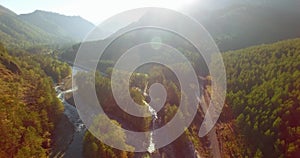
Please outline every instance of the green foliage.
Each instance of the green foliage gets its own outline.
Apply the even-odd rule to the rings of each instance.
[[[64,63],[55,59],[50,56],[38,54],[30,57],[36,61],[49,77],[50,75],[54,81],[55,82],[61,82],[62,79],[70,75],[71,75],[71,71],[70,66],[66,63]]]
[[[249,144],[250,153],[248,153],[250,157],[254,156],[259,157],[277,157],[285,155],[291,157],[300,153],[294,148],[300,147],[300,133],[296,130],[300,128],[300,122],[298,118],[300,115],[300,66],[300,39],[296,39],[276,43],[271,45],[264,45],[240,50],[233,52],[228,52],[223,55],[226,66],[228,86],[227,103],[231,105],[237,118],[236,120],[239,128]]]
[[[254,157],[255,158],[262,158],[263,156],[263,155],[260,149],[257,149],[255,154]]]
[[[110,116],[114,118],[117,118],[117,121],[121,121],[126,124],[130,125],[130,128],[141,131],[147,130],[149,128],[148,123],[149,125],[149,119],[147,118],[142,119],[138,117],[133,116],[123,111],[117,104],[112,93],[111,87],[111,83],[109,78],[101,76],[101,74],[100,73],[96,73],[95,80],[95,85],[92,85],[92,83],[91,74],[83,73],[78,73],[76,76],[76,80],[81,83],[78,88],[85,88],[93,86],[95,86],[98,99],[101,106],[106,113]],[[142,106],[145,106],[143,102],[144,98],[144,97],[140,91],[134,88],[130,88],[130,92],[132,99]],[[128,103],[128,107],[129,105],[129,99],[124,96],[120,96],[124,104]],[[79,94],[83,96],[82,98],[88,98],[84,100],[88,103],[90,100],[88,94]],[[122,82],[124,82],[122,77],[119,77],[120,81],[119,85],[123,85]]]
[[[168,104],[165,106],[165,110],[164,119],[165,124],[171,120],[175,115],[178,111],[178,107],[176,105],[170,106],[172,105]]]
[[[4,47],[0,43],[0,97],[0,157],[47,157],[51,144],[51,135],[56,124],[63,112],[63,106],[56,96],[51,78],[47,76],[45,72],[39,67],[41,65],[33,58],[37,58],[35,56],[31,56],[27,54],[19,54],[19,56],[15,57],[10,56],[6,51]],[[43,56],[39,56],[40,60],[42,61]]]
[[[128,152],[119,150],[111,147],[105,144],[96,138],[88,131],[87,131],[84,138],[84,156],[90,158],[98,157],[100,156],[104,158],[129,158],[133,157],[133,153]],[[104,124],[103,120],[102,122],[101,120],[106,116],[100,115],[94,120],[93,126],[92,124],[91,129],[91,130],[95,132],[98,132],[105,133],[101,135],[102,140],[112,141],[116,141],[125,148],[128,148],[128,150],[135,150],[130,146],[126,144],[126,137],[124,132],[118,128],[115,128],[109,124]],[[112,120],[115,125],[120,126],[120,124],[113,120]]]
[[[151,129],[151,117],[147,117],[143,118],[137,117],[132,116],[125,112],[119,107],[115,101],[111,91],[111,83],[110,78],[104,77],[99,73],[96,73],[95,80],[95,85],[98,98],[101,105],[104,110],[109,117],[115,119],[126,126],[126,128],[139,131],[145,131]],[[177,111],[178,108],[177,105],[170,106],[169,102],[170,103],[175,102],[179,104],[180,99],[180,92],[174,82],[165,80],[172,77],[171,75],[161,76],[163,73],[155,75],[151,75],[150,79],[147,75],[140,73],[133,73],[130,79],[130,88],[129,86],[131,96],[134,101],[142,106],[146,106],[144,104],[145,97],[142,95],[144,87],[148,81],[151,86],[152,82],[159,81],[165,85],[167,90],[170,95],[168,99],[167,98],[168,105],[162,110],[164,114],[163,122],[168,122],[174,115]],[[104,156],[105,157],[123,157],[119,154],[129,157],[128,153],[120,153],[120,151],[111,148],[99,141],[95,138],[87,131],[85,138],[84,149],[84,153],[86,157]],[[80,84],[78,88],[88,88],[91,84],[91,78],[90,74],[83,73],[79,73],[75,76],[77,81],[84,81],[85,84]],[[97,126],[97,129],[101,130],[105,126],[106,131],[115,131],[113,132],[107,133],[107,136],[102,136],[107,139],[111,139],[118,138],[124,134],[116,134],[119,136],[114,136],[114,133],[118,131],[109,128],[107,124],[100,127]],[[179,145],[185,145],[189,140],[185,134],[178,142]],[[123,85],[124,83],[123,77],[119,77],[117,84]],[[122,98],[124,103],[128,102],[128,98]],[[119,70],[122,74],[126,75],[127,72],[122,72]],[[88,96],[84,96],[81,98],[89,98]],[[161,69],[159,70],[166,71]]]

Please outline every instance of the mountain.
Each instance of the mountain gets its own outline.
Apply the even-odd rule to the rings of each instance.
[[[267,0],[263,1],[256,0],[254,1],[246,1],[228,0],[212,1],[202,0],[187,8],[186,8],[184,12],[199,21],[211,35],[216,42],[220,50],[223,52],[230,50],[236,50],[255,45],[271,43],[278,41],[300,37],[300,12],[299,10],[300,4],[293,0],[284,3],[278,0],[272,1]],[[148,11],[145,11],[139,15],[139,19],[133,21],[126,26],[116,31],[106,38],[104,42],[116,37],[122,29],[129,30],[135,27],[144,25],[145,24],[152,24],[158,23],[169,24],[176,27],[184,28],[186,24],[178,20],[178,18],[172,14],[161,13],[159,10],[152,10]],[[148,33],[147,29],[143,29],[144,33],[140,32],[139,37],[131,32],[126,34],[130,34],[133,36],[131,41],[126,40],[126,42],[137,44],[143,38],[148,38],[145,36],[153,36]],[[179,43],[173,38],[171,38],[170,33],[158,33],[164,43]],[[111,29],[114,25],[118,26],[117,22],[114,21],[107,24]],[[107,27],[103,26],[97,34],[103,34],[102,32],[107,30]],[[98,40],[102,40],[102,38],[98,38]]]
[[[25,22],[27,22],[50,34],[60,38],[65,38],[76,41],[81,41],[86,35],[86,34],[94,28],[94,25],[88,21],[78,16],[67,16],[56,13],[37,10],[35,12],[27,14],[23,14],[19,15],[20,19],[21,19]]]
[[[213,8],[209,7],[205,9],[199,9],[200,1],[198,5],[194,5],[188,8],[187,12],[198,20],[206,28],[216,41],[221,51],[234,50],[243,48],[254,45],[275,42],[281,40],[300,37],[300,30],[299,32],[300,24],[300,13],[299,9],[300,5],[299,1],[293,0],[283,2],[278,0],[274,1],[265,0],[263,1],[256,0],[252,1],[246,1],[226,0],[215,2],[220,5],[218,8]]]
[[[265,0],[263,1],[258,0],[252,1],[222,0],[216,0],[210,1],[206,0],[202,0],[187,8],[183,9],[185,13],[191,16],[200,22],[212,36],[216,42],[219,48],[222,52],[230,50],[235,50],[255,45],[267,43],[271,43],[282,40],[300,37],[300,10],[299,12],[300,4],[295,0],[284,2],[278,0],[274,1]],[[142,26],[146,23],[168,23],[174,26],[184,28],[185,24],[176,19],[177,17],[172,14],[168,15],[159,12],[159,10],[153,10],[143,13],[140,19],[124,27],[123,29],[128,29],[138,26]],[[108,37],[109,38],[114,38],[118,32]],[[168,16],[167,20],[164,19]]]
[[[18,15],[16,14],[10,10],[0,5],[0,15],[4,14],[8,14],[14,16]]]
[[[55,37],[32,25],[28,23],[21,20],[18,16],[18,15],[6,8],[2,6],[0,6],[0,41],[4,44],[9,47],[12,46],[25,47],[29,45],[36,44],[54,43]]]
[[[18,15],[12,11],[0,5],[0,41],[8,47],[25,47],[27,48],[33,45],[47,45],[68,43],[72,42],[72,43],[81,41],[90,30],[94,28],[94,25],[86,20],[78,16],[67,16],[56,13],[48,12],[39,10],[29,14]]]
[[[230,50],[236,50],[255,45],[267,43],[272,43],[278,41],[300,37],[300,9],[300,3],[296,0],[285,1],[285,2],[278,0],[273,1],[267,0],[242,1],[234,0],[202,0],[194,3],[194,4],[183,9],[185,14],[189,15],[195,19],[203,25],[215,40],[220,50],[223,52]],[[152,10],[145,13],[138,21],[127,26],[126,29],[135,27],[136,26],[142,26],[146,23],[168,23],[176,27],[184,28],[186,24],[178,20],[177,17],[172,14],[168,15],[165,13],[160,13],[159,10]],[[167,20],[164,19],[168,16]],[[110,36],[114,37],[115,35]]]
[[[189,7],[186,11],[202,24],[212,36],[222,53],[229,50],[235,50],[255,45],[271,43],[278,41],[300,37],[300,11],[297,9],[299,4],[292,0],[284,3],[280,1],[270,2],[272,1],[245,1],[241,2],[234,0],[223,0],[218,2],[216,6],[211,5],[212,7],[203,8],[199,1],[194,5]],[[180,48],[184,50],[194,51],[190,46],[186,44],[186,41],[176,35],[176,34],[165,31],[146,28],[128,32],[121,37],[116,38],[122,30],[130,30],[135,27],[142,26],[146,24],[153,24],[157,23],[164,24],[169,24],[175,27],[184,28],[186,24],[178,20],[178,18],[172,14],[162,13],[158,10],[150,10],[140,14],[140,18],[120,29],[105,39],[98,38],[97,46],[105,46],[106,43],[115,38],[117,39],[108,47],[106,52],[113,52],[114,55],[124,53],[128,48],[144,42],[148,42],[156,36],[160,37],[162,43],[168,44],[176,48]],[[72,50],[70,49],[63,54],[63,58],[69,61],[74,60],[76,49]],[[102,31],[106,31],[105,27],[101,27],[99,33],[97,31],[96,35],[102,35]],[[87,55],[92,60],[94,59],[95,55],[88,52]],[[117,22],[113,21],[107,25],[109,26]],[[78,46],[74,46],[73,48],[78,48]]]

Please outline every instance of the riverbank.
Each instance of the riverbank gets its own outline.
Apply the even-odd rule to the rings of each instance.
[[[82,152],[83,148],[83,144],[84,134],[86,130],[83,124],[79,117],[75,106],[74,105],[72,91],[74,91],[75,89],[72,90],[72,77],[67,77],[69,78],[64,79],[62,83],[59,87],[57,93],[58,91],[58,96],[61,100],[65,107],[65,111],[64,113],[67,118],[62,119],[62,126],[57,129],[61,136],[61,137],[54,138],[58,141],[56,142],[58,150],[54,147],[52,157],[62,157],[79,158],[83,157]],[[152,137],[156,134],[152,132],[149,138],[149,141],[145,142],[141,142],[139,143],[148,147],[148,152],[136,153],[134,154],[134,158],[138,158],[145,157],[149,156],[154,158],[159,157],[167,157],[174,158],[176,157],[176,153],[174,144],[170,144],[162,149],[155,149],[155,141]],[[154,129],[157,124],[155,123],[158,118],[156,111],[152,107],[148,105],[150,111],[152,115],[153,120],[152,121],[152,127],[148,127]],[[110,118],[115,120],[122,124],[122,127],[128,129],[131,125],[127,123],[123,120],[114,116],[110,116]],[[189,155],[189,157],[196,157],[194,153],[195,150],[194,147],[186,146],[189,150],[181,155]],[[66,121],[71,125],[72,131],[69,127],[65,128],[63,122]],[[136,138],[131,138],[130,137],[126,139],[134,139]],[[78,125],[82,124],[82,128]]]
[[[71,89],[72,89],[72,77],[70,76],[66,78],[65,78],[62,83],[63,83],[61,86],[61,90],[64,91]],[[73,93],[66,93],[64,96],[64,100],[68,103],[74,106],[75,106],[73,95]]]
[[[54,134],[53,138],[54,142],[52,146],[52,150],[49,157],[52,158],[60,158],[64,156],[65,154],[65,152],[72,141],[75,131],[73,126],[71,122],[69,120],[67,116],[63,115],[62,116],[55,130],[54,129]]]
[[[64,114],[58,124],[54,132],[53,137],[54,142],[52,146],[52,151],[51,149],[50,157],[61,157],[80,158],[82,157],[83,139],[85,131],[85,128],[77,112],[77,109],[72,105],[68,103],[65,99],[65,95],[73,92],[76,89],[69,88],[71,89],[67,89],[68,84],[62,84],[66,82],[64,82],[59,86],[55,87],[56,93],[57,91],[57,96],[61,101],[64,105]]]

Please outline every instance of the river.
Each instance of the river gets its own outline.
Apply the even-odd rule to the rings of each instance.
[[[59,123],[57,131],[56,130],[55,145],[53,151],[52,150],[49,157],[54,157],[77,158],[81,158],[83,157],[82,153],[83,149],[83,141],[86,128],[81,119],[79,115],[75,106],[69,104],[65,99],[64,95],[67,93],[71,93],[77,90],[76,86],[75,88],[63,91],[61,90],[60,86],[56,86],[55,89],[57,93],[57,96],[64,105],[64,116]],[[155,128],[157,119],[158,119],[157,112],[144,100],[144,104],[148,106],[148,110],[152,115],[152,130],[150,133],[149,142],[147,150],[151,156],[160,157],[158,152],[154,152],[156,151],[155,147],[155,143],[153,139],[155,133],[153,132]],[[75,67],[71,73],[75,74],[79,71],[85,71]]]
[[[65,101],[65,99],[64,95],[67,93],[71,93],[77,90],[77,88],[76,87],[68,90],[62,91],[60,86],[56,86],[55,88],[54,86],[56,93],[57,91],[57,96],[63,104],[64,106],[64,115],[58,124],[56,130],[55,129],[54,144],[53,149],[50,154],[50,157],[56,157],[75,158],[79,158],[83,157],[82,154],[83,144],[83,140],[86,129],[81,119],[80,118],[76,108],[72,105]],[[78,71],[82,71],[82,70],[78,68],[74,68],[72,72],[74,76]]]
[[[150,132],[149,145],[147,149],[147,150],[150,154],[152,153],[156,150],[155,148],[155,144],[153,140],[153,138],[154,132],[153,132],[155,128],[155,123],[158,118],[157,113],[146,101],[143,101],[146,106],[147,104],[148,108],[148,109],[152,116],[152,131]]]
[[[71,124],[72,124],[74,129],[73,138],[68,147],[65,153],[64,157],[69,158],[67,157],[74,158],[78,157],[78,158],[82,157],[83,141],[84,134],[86,130],[86,129],[81,119],[80,118],[76,108],[65,101],[64,96],[64,94],[69,93],[71,93],[76,90],[76,89],[77,88],[65,91],[59,93],[58,96],[64,105],[65,109],[64,114],[68,119]]]

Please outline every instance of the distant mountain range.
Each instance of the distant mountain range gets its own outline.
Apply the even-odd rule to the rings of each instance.
[[[55,13],[43,11],[36,11],[32,13],[19,15],[0,5],[0,41],[6,45],[10,47],[26,47],[32,45],[46,44],[50,44],[73,43],[81,41],[90,30],[94,28],[94,25],[86,20],[78,16],[67,16]]]
[[[221,51],[235,50],[255,45],[271,43],[282,40],[300,37],[300,5],[299,0],[291,0],[287,1],[275,0],[247,0],[243,1],[237,0],[201,0],[196,2],[184,10],[184,13],[194,18],[204,26],[216,42]],[[145,22],[162,23],[169,23],[174,26],[178,27],[185,28],[185,24],[179,21],[174,15],[164,15],[164,13],[154,12],[146,13],[136,22],[127,26],[127,29],[136,26],[142,26]],[[162,20],[167,16],[168,21]],[[115,35],[110,36],[114,37]]]
[[[277,0],[273,1],[267,0],[256,0],[252,1],[248,0],[243,1],[233,0],[204,0],[196,2],[188,8],[184,9],[186,13],[190,15],[196,19],[205,27],[215,40],[221,51],[234,50],[254,45],[275,42],[281,40],[300,37],[300,10],[299,12],[300,4],[297,0],[292,0],[284,2]],[[18,15],[4,7],[0,6],[0,39],[3,44],[10,46],[22,46],[41,44],[47,44],[78,43],[85,37],[87,33],[95,27],[92,23],[78,16],[67,16],[55,13],[38,10],[29,14]],[[142,25],[146,21],[160,21],[162,15],[151,13],[146,13],[132,23],[124,23],[124,21],[114,22],[103,27],[101,27],[99,33],[104,37],[100,40],[115,38],[115,32],[121,29]],[[176,17],[170,17],[167,22],[177,24]],[[172,39],[166,38],[170,40],[166,43],[172,43]],[[184,27],[184,24],[179,24],[179,27]]]
[[[292,0],[285,2],[277,1],[247,1],[225,0],[217,1],[215,0],[216,6],[205,8],[198,2],[185,11],[188,13],[202,24],[208,31],[216,42],[221,52],[240,49],[255,45],[272,43],[278,41],[300,37],[300,12],[298,6],[300,9],[300,4]],[[108,60],[117,59],[120,55],[133,46],[146,42],[150,42],[156,36],[160,37],[162,43],[168,44],[178,49],[194,52],[193,48],[183,40],[176,35],[166,31],[162,31],[151,29],[144,29],[132,31],[114,41],[106,50],[103,58]],[[130,30],[138,26],[144,26],[144,24],[153,24],[158,23],[169,24],[175,27],[185,28],[185,23],[178,20],[178,18],[172,14],[161,13],[159,10],[152,10],[142,14],[139,19],[118,30],[103,40],[99,37],[98,41],[91,45],[91,47],[96,46],[99,48],[104,47],[106,43],[117,37],[121,30]],[[70,61],[74,60],[79,45],[74,46],[76,47],[71,48],[62,55],[66,60]],[[90,57],[90,60],[94,60],[98,52],[87,51],[87,57]],[[100,29],[99,34],[101,35],[101,31],[106,30],[105,27]]]
[[[65,38],[69,38],[73,40],[78,41],[82,40],[90,30],[94,28],[94,25],[90,22],[78,16],[67,16],[56,13],[48,12],[38,10],[34,12],[29,14],[23,14],[19,15],[20,19],[29,23],[43,30],[43,31],[56,36],[59,37]]]
[[[273,1],[265,0],[256,0],[252,1],[233,1],[231,5],[227,3],[226,7],[221,8],[204,12],[199,12],[197,5],[193,5],[190,9],[191,15],[197,18],[211,34],[216,41],[221,51],[234,50],[243,48],[254,45],[266,43],[271,43],[282,40],[287,39],[300,37],[300,5],[299,1],[294,0],[286,1],[281,1],[277,0]]]
[[[255,45],[271,43],[278,41],[300,37],[300,3],[296,0],[283,1],[277,0],[273,1],[267,0],[256,0],[252,1],[248,0],[243,1],[235,0],[202,0],[195,2],[195,4],[185,9],[184,13],[188,14],[200,22],[211,35],[216,42],[219,48],[222,52],[230,50],[235,50]],[[185,23],[179,21],[173,14],[165,15],[165,13],[161,13],[158,11],[149,11],[140,16],[139,20],[133,22],[122,28],[128,30],[138,26],[142,26],[146,23],[168,23],[176,27],[185,28]],[[167,35],[169,33],[161,33],[160,35],[165,43],[177,43],[179,42]],[[136,38],[125,42],[132,44],[132,43],[136,44],[143,40],[141,34]],[[115,30],[116,33],[112,33],[107,39],[115,38],[120,30]],[[146,29],[143,36],[150,36]],[[107,30],[106,27],[100,27],[100,31]],[[99,32],[100,35],[103,32]],[[101,38],[97,40],[102,40]]]

